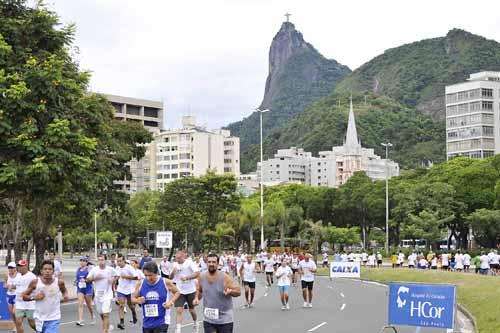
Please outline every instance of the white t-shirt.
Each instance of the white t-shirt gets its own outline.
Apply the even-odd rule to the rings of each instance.
[[[368,255],[366,252],[363,252],[361,255],[362,261],[365,262],[367,261]]]
[[[465,253],[464,256],[464,265],[469,266],[470,266],[471,260],[471,256],[467,253]]]
[[[117,292],[127,295],[131,294],[135,290],[135,286],[138,280],[133,280],[121,278],[122,275],[127,276],[131,276],[136,277],[136,273],[134,268],[131,265],[127,264],[122,268],[119,267],[119,266],[115,269],[117,276],[121,276],[120,277],[118,284]]]
[[[435,257],[434,256],[431,260],[431,267],[437,267],[437,258]]]
[[[368,256],[368,261],[369,265],[375,265],[375,255],[371,254],[373,255]]]
[[[425,268],[426,268],[428,263],[426,259],[425,258],[421,258],[423,259],[420,259],[419,263],[420,267]]]
[[[264,260],[265,272],[274,272],[274,270],[273,266],[275,262],[273,259],[266,259]]]
[[[347,262],[348,261],[348,257],[347,254],[343,253],[340,257],[341,257],[341,261],[343,262]]]
[[[449,266],[449,262],[448,255],[447,253],[443,253],[441,256],[442,266]]]
[[[403,253],[399,253],[398,256],[398,264],[402,264],[404,263],[405,255]]]
[[[54,272],[56,276],[59,276],[62,271],[62,266],[60,261],[59,260],[55,260],[53,261],[54,263]]]
[[[145,279],[145,276],[141,269],[135,269],[135,276],[139,277],[137,281],[141,281]]]
[[[25,275],[19,274],[17,275],[13,282],[16,287],[16,309],[31,310],[35,310],[35,301],[23,301],[22,296],[23,293],[27,288],[31,282],[37,278],[32,272],[28,271]]]
[[[314,274],[311,270],[316,270],[317,267],[313,260],[309,260],[307,263],[304,259],[299,262],[299,267],[300,267],[303,273],[301,280],[303,281],[310,282],[314,281]]]
[[[244,263],[243,264],[243,281],[250,282],[254,282],[256,281],[255,272],[255,263],[253,262],[249,264],[250,263],[246,262]]]
[[[87,278],[93,279],[100,276],[104,278],[94,281],[93,280],[93,285],[95,293],[95,299],[100,302],[105,302],[103,301],[109,300],[113,298],[112,284],[111,280],[116,276],[116,272],[112,267],[106,266],[103,270],[99,266],[95,266],[88,274]]]
[[[160,263],[160,269],[162,273],[166,275],[170,275],[172,267],[173,266],[171,262],[167,260],[162,260]]]
[[[490,264],[500,264],[500,256],[497,254],[493,252],[490,252],[488,255],[490,259]]]
[[[416,254],[412,253],[408,258],[408,265],[411,266],[415,266],[415,263],[417,258]]]
[[[295,270],[296,269],[298,269],[298,262],[299,262],[297,257],[293,256],[291,260],[291,268]]]
[[[191,259],[187,259],[181,264],[177,262],[174,265],[175,272],[174,281],[179,290],[181,294],[185,295],[190,294],[196,292],[196,284],[195,279],[188,280],[184,281],[181,280],[182,277],[186,277],[191,275],[196,272],[199,272],[199,268]]]
[[[456,254],[455,259],[455,269],[463,269],[464,267],[464,255],[462,254]]]
[[[6,285],[7,283],[7,288],[15,287],[16,285],[15,279],[21,274],[19,273],[15,273],[17,274],[13,277],[7,276]],[[16,295],[16,291],[15,289],[11,291],[7,290],[7,295]]]
[[[490,268],[489,261],[489,257],[486,255],[482,255],[480,258],[480,269],[488,269]]]
[[[292,275],[293,274],[291,268],[288,266],[285,267],[281,266],[277,269],[276,273],[276,277],[282,275],[282,276],[278,278],[278,286],[286,286],[291,284],[290,279],[290,278]]]

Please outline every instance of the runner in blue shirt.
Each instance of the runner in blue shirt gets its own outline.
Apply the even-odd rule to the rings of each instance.
[[[93,287],[92,282],[86,282],[87,275],[88,275],[90,270],[88,266],[88,256],[84,256],[80,258],[80,263],[79,267],[76,272],[76,277],[75,284],[77,288],[78,302],[78,320],[76,323],[77,326],[84,326],[83,320],[84,302],[85,302],[89,311],[91,318],[91,323],[95,323],[94,315],[92,305]]]
[[[140,266],[139,264],[141,271],[143,268],[144,264],[148,262],[152,262],[153,261],[152,257],[149,256],[149,251],[146,249],[144,249],[143,252],[143,256],[140,261]]]

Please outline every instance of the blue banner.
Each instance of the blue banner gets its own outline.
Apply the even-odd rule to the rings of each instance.
[[[10,320],[12,319],[10,314],[8,310],[7,295],[7,289],[0,285],[0,320]],[[3,284],[4,283],[0,281],[0,283],[2,283]]]
[[[425,284],[403,283],[390,283],[389,288],[389,316],[388,320],[390,325],[443,328],[453,329],[456,308],[455,304],[456,292],[456,286],[452,285],[439,285]]]

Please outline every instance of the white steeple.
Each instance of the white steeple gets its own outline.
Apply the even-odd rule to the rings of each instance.
[[[345,146],[349,148],[356,148],[360,146],[359,140],[358,139],[353,108],[352,99],[352,95],[350,98],[350,108],[348,120],[348,124],[346,136],[345,141]]]

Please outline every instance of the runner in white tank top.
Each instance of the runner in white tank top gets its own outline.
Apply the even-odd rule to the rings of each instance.
[[[34,315],[36,326],[36,331],[39,333],[46,333],[59,332],[59,326],[61,317],[60,306],[60,296],[59,292],[62,293],[64,301],[68,301],[69,297],[64,282],[54,277],[54,263],[50,260],[42,261],[41,276],[30,283],[28,287],[23,293],[23,300],[28,301],[35,301],[35,311]]]

